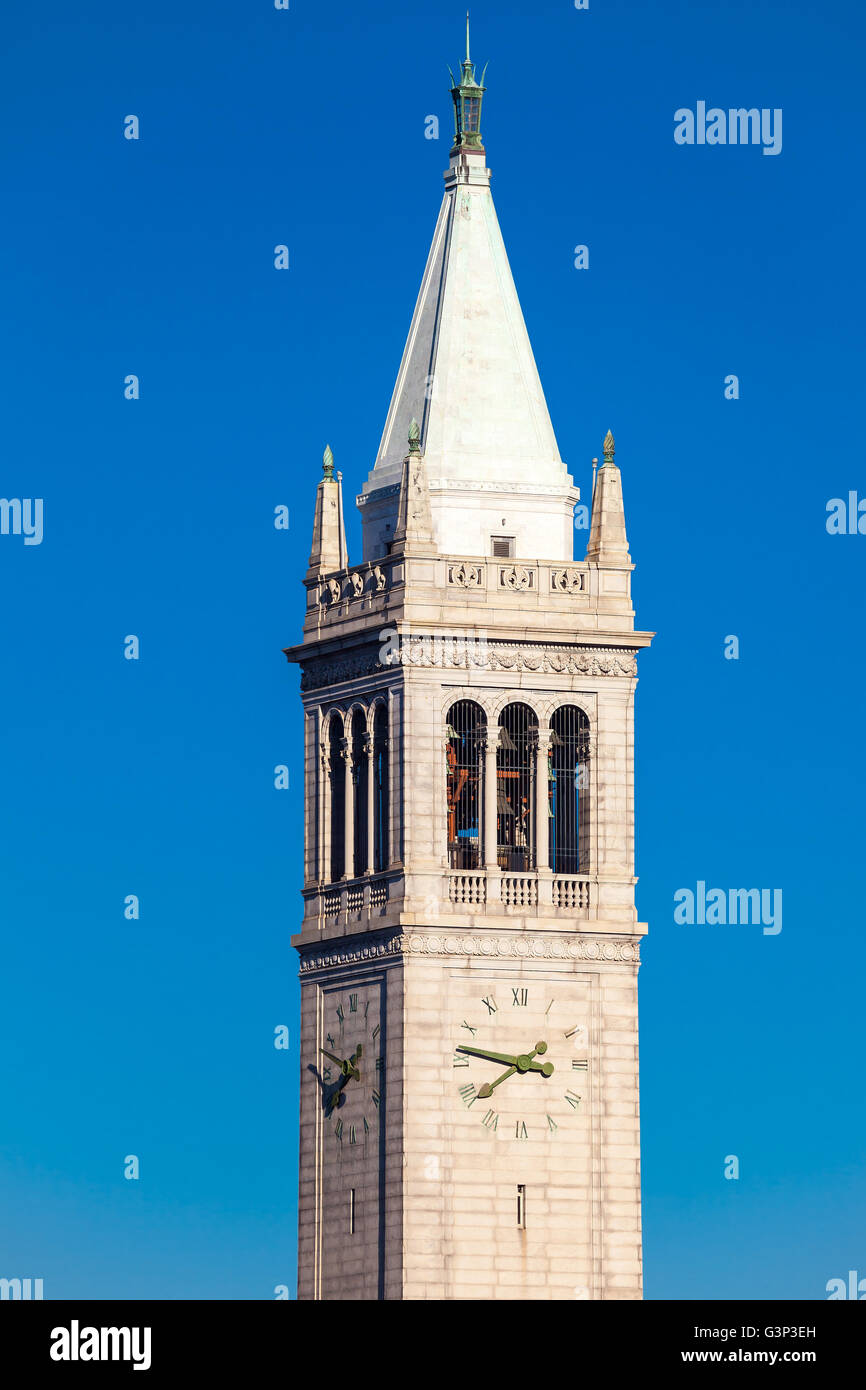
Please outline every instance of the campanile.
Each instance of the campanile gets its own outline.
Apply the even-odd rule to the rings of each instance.
[[[642,925],[635,912],[633,767],[636,658],[653,634],[635,630],[621,476],[609,430],[592,490],[587,551],[576,559],[574,515],[580,496],[559,452],[493,204],[481,129],[484,77],[478,78],[468,50],[452,89],[455,131],[444,195],[375,465],[357,497],[363,524],[363,557],[349,561],[345,540],[341,475],[328,448],[316,496],[303,640],[285,654],[302,669],[305,774],[304,917],[297,936],[301,985],[299,1299],[638,1299],[642,1297],[637,982]]]

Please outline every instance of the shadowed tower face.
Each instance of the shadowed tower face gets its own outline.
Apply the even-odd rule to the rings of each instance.
[[[575,559],[573,513],[579,495],[560,457],[493,206],[482,138],[483,75],[477,81],[467,36],[466,58],[451,86],[456,128],[441,209],[377,457],[358,500],[363,519],[364,559],[351,562],[346,551],[340,475],[328,448],[316,496],[303,641],[286,652],[302,669],[305,752],[304,919],[297,937],[302,989],[300,1140],[299,1295],[301,1299],[633,1299],[641,1297],[637,986],[641,925],[634,906],[633,766],[636,657],[653,635],[635,630],[621,478],[610,431],[593,491],[588,553]]]

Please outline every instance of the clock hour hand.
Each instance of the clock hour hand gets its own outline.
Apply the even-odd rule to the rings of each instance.
[[[320,1052],[331,1060],[340,1068],[342,1075],[346,1078],[354,1077],[358,1079],[359,1075],[356,1064],[362,1053],[362,1045],[359,1044],[351,1058],[347,1060],[343,1060],[333,1054],[325,1049],[320,1049]]]
[[[477,1098],[481,1099],[488,1098],[493,1092],[494,1088],[501,1084],[504,1080],[509,1078],[517,1070],[516,1066],[511,1066],[492,1083],[484,1083],[479,1089],[477,1093]]]

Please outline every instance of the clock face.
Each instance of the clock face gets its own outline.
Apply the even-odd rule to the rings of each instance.
[[[345,1158],[364,1157],[378,1135],[383,1083],[383,1059],[381,1043],[380,999],[378,983],[323,991],[320,1050],[315,1070],[320,1086],[324,1139]]]
[[[451,1063],[455,1098],[465,1124],[483,1127],[493,1139],[516,1143],[553,1141],[581,1126],[589,1107],[589,994],[586,986],[567,981],[529,978],[517,981],[510,977],[473,983],[461,990],[459,1013],[453,1014]]]

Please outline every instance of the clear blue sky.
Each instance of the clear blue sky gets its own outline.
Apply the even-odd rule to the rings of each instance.
[[[143,7],[47,0],[5,14],[3,217],[2,496],[45,499],[42,546],[0,535],[2,973],[0,979],[0,1276],[44,1277],[46,1297],[266,1298],[294,1277],[298,988],[289,937],[299,923],[301,728],[297,673],[280,652],[300,635],[314,488],[328,441],[352,498],[372,465],[441,196],[451,119],[446,66],[461,58],[460,4],[292,0],[288,13],[263,0],[155,0]],[[639,668],[637,761],[639,910],[651,926],[640,979],[646,1296],[823,1298],[827,1279],[866,1268],[863,1093],[863,536],[827,536],[826,501],[866,487],[862,426],[863,6],[784,0],[670,3],[474,0],[473,49],[488,68],[484,129],[497,207],[562,453],[586,495],[605,429],[613,427],[623,476],[639,624],[660,634]],[[697,104],[783,108],[783,152],[675,145],[673,112]],[[784,930],[674,925],[673,893],[702,879],[712,886],[783,888]],[[273,789],[274,764],[290,764],[293,791]],[[290,1024],[292,1051],[274,1051],[273,1029]],[[141,400],[123,400],[126,374],[140,375]],[[275,244],[290,246],[291,270],[273,269]],[[279,503],[292,508],[288,534],[271,525]],[[123,919],[128,893],[141,896],[141,921]],[[122,1178],[128,1153],[141,1158],[140,1182]],[[573,269],[575,244],[590,246],[590,270]],[[723,1180],[725,1155],[740,1157],[740,1181]],[[123,139],[125,115],[139,115],[141,140]],[[137,664],[121,654],[128,633],[142,641]],[[428,114],[443,120],[439,142],[423,138]],[[740,400],[723,399],[726,374],[739,375]],[[740,637],[740,660],[723,659],[726,635]]]

